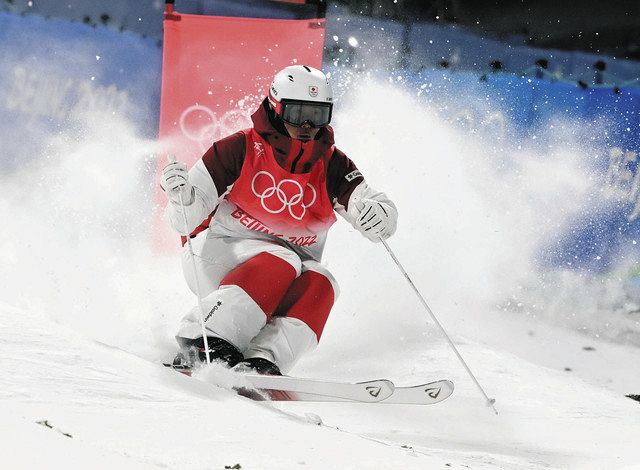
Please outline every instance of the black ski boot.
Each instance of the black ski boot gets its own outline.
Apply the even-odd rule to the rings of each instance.
[[[244,373],[264,375],[272,375],[281,376],[282,374],[278,366],[274,363],[262,357],[255,357],[242,360],[233,369],[233,371]]]
[[[178,337],[176,338],[182,350],[177,354],[173,364],[176,369],[183,365],[187,368],[191,368],[198,363],[207,363],[203,337],[192,339]],[[243,356],[237,348],[222,338],[214,337],[207,337],[208,351],[210,361],[218,363],[230,368],[234,366],[243,360]]]

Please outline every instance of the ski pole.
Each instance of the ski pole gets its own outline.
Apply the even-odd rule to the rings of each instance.
[[[199,278],[190,235],[189,237],[189,231],[182,191],[178,187],[178,194],[179,196],[185,235],[187,242],[188,250],[196,286],[196,293],[200,315],[200,320],[205,351],[206,362],[208,365],[211,363],[209,355],[209,349],[204,318],[205,318],[204,308],[202,304],[202,299]],[[175,163],[176,159],[175,155],[169,155],[169,163]]]
[[[413,290],[432,319],[448,342],[451,347],[473,381],[484,397],[486,401],[487,406],[491,407],[497,416],[498,413],[494,405],[496,400],[493,398],[489,398],[488,396],[467,364],[461,355],[453,342],[417,288],[404,268],[395,255],[386,241],[380,238],[384,246],[391,257],[410,285]]]

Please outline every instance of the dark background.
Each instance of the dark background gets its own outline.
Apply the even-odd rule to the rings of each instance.
[[[176,0],[177,9],[184,13],[208,14],[228,16],[245,16],[249,10],[255,17],[310,18],[334,6],[343,6],[355,14],[399,21],[408,24],[414,22],[455,23],[486,37],[509,41],[513,44],[553,49],[574,50],[640,61],[640,0],[580,0],[576,1],[546,0],[307,0],[302,3],[298,0]],[[48,17],[74,18],[89,24],[110,26],[161,39],[162,35],[161,23],[165,0],[67,0],[63,2],[54,0],[0,0],[0,10],[23,14],[33,13]]]
[[[618,0],[614,1],[580,0],[573,2],[558,0],[507,0],[503,1],[471,0],[395,0],[333,0],[329,2],[348,6],[351,12],[409,22],[419,20],[457,23],[489,37],[501,39],[514,38],[536,47],[584,51],[640,61],[640,0]]]

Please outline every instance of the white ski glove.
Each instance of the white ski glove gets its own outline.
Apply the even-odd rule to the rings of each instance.
[[[182,201],[184,205],[189,205],[193,202],[194,196],[193,187],[189,181],[189,175],[186,164],[182,162],[174,161],[164,167],[162,174],[160,183],[161,187],[165,192],[171,201],[180,204],[182,195]]]
[[[361,199],[357,204],[359,215],[354,223],[354,227],[362,233],[365,237],[374,242],[380,242],[382,238],[384,241],[395,233],[397,222],[397,212],[384,204],[372,199]]]

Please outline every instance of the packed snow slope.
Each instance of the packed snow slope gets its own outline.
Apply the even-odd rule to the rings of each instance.
[[[403,384],[435,377],[451,377],[458,387],[451,399],[431,407],[349,404],[274,404],[253,402],[203,381],[223,377],[219,370],[190,379],[123,350],[97,342],[52,321],[46,312],[23,310],[1,304],[0,317],[4,328],[0,343],[2,442],[11,452],[2,453],[3,468],[232,468],[237,464],[247,469],[315,468],[487,468],[523,469],[542,468],[632,468],[638,461],[638,404],[601,386],[595,386],[567,374],[528,363],[507,352],[493,350],[473,341],[458,340],[458,345],[480,373],[480,378],[496,398],[500,415],[490,413],[443,343],[405,344],[406,361],[385,356],[385,348],[372,345],[368,352],[352,359],[339,358],[330,352],[319,353],[317,366],[306,369],[314,375],[356,380],[386,375]],[[316,416],[320,417],[325,425],[316,425]]]
[[[213,384],[229,383],[223,370],[207,370],[191,380],[158,365],[175,351],[173,338],[180,317],[196,303],[182,280],[178,253],[157,250],[152,243],[154,143],[138,138],[133,125],[97,111],[86,114],[82,127],[43,136],[46,153],[1,176],[0,299],[0,409],[3,468],[242,468],[246,469],[327,468],[619,469],[639,467],[640,405],[624,395],[640,393],[638,323],[607,314],[604,299],[618,295],[615,277],[595,280],[574,272],[543,271],[535,262],[540,245],[572,215],[594,204],[597,180],[585,162],[583,144],[562,126],[550,131],[565,146],[553,152],[534,143],[501,142],[499,154],[492,150],[492,137],[456,128],[428,107],[418,106],[411,91],[365,78],[338,85],[352,92],[335,110],[338,145],[354,159],[371,184],[386,191],[400,209],[399,229],[389,243],[490,395],[496,399],[497,416],[491,412],[382,247],[368,242],[340,220],[332,232],[325,260],[343,289],[317,350],[299,363],[293,375],[354,381],[385,377],[402,386],[447,377],[456,383],[454,395],[443,403],[428,407],[349,404],[255,403]]]

